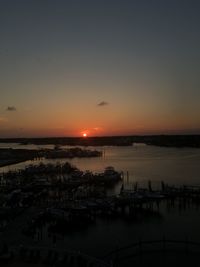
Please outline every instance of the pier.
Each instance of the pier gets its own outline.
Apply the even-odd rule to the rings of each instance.
[[[48,241],[53,249],[56,244],[57,236],[61,236],[78,231],[84,231],[96,224],[100,221],[119,220],[128,222],[139,223],[143,222],[149,218],[153,218],[160,221],[163,219],[163,207],[167,210],[175,208],[179,210],[190,208],[192,205],[199,209],[200,203],[200,186],[193,186],[185,185],[177,186],[169,185],[161,181],[159,186],[155,186],[151,181],[147,181],[146,186],[142,185],[136,181],[132,183],[129,179],[129,172],[126,173],[127,180],[122,173],[109,166],[101,173],[93,173],[89,171],[84,172],[67,162],[60,164],[48,164],[30,165],[23,169],[1,174],[0,193],[0,201],[1,205],[0,212],[0,218],[1,240],[7,240],[7,247],[16,247],[20,240],[24,247],[29,246],[35,242],[45,242],[45,236],[48,236]],[[133,246],[135,248],[141,247],[142,255],[144,255],[146,250],[144,249],[149,243],[144,242]],[[108,189],[118,185],[120,191],[112,195],[107,194]],[[26,257],[35,260],[37,253],[34,248],[29,251]],[[163,243],[166,249],[171,240],[166,239],[151,243],[151,245],[159,244]],[[118,252],[122,263],[125,248],[121,248]],[[192,247],[192,243],[185,242],[184,246]],[[113,258],[116,252],[112,254],[113,263],[115,263]],[[120,263],[120,259],[116,262]]]

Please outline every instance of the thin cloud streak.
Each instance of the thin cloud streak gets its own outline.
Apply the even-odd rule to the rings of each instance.
[[[17,111],[16,107],[14,106],[8,106],[6,110],[9,111],[14,112],[12,111]]]
[[[99,107],[101,107],[109,105],[109,103],[105,101],[102,101],[96,105]]]

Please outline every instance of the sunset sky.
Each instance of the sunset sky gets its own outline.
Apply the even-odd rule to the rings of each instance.
[[[67,0],[0,0],[0,137],[80,136],[85,132],[89,136],[176,133],[200,133],[200,1],[196,0]]]

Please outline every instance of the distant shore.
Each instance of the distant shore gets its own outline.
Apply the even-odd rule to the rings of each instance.
[[[100,151],[83,149],[76,147],[63,150],[65,149],[56,148],[52,149],[42,149],[38,150],[24,149],[1,148],[0,149],[0,167],[3,167],[23,162],[29,160],[33,160],[38,158],[57,159],[69,159],[77,157],[81,158],[102,157],[102,152]]]
[[[0,162],[0,169],[2,167],[6,167],[7,166],[16,164],[21,163],[27,161],[27,159],[23,159],[19,160],[14,159],[12,160],[5,160],[4,162]]]
[[[136,143],[144,143],[148,145],[151,145],[165,147],[179,147],[177,148],[185,147],[200,148],[200,135],[149,135],[141,136],[116,136],[94,137],[89,137],[85,138],[81,137],[59,137],[37,138],[1,138],[0,143],[19,143],[23,145],[29,144],[42,145],[47,145],[51,144],[58,145],[83,146],[130,146]]]

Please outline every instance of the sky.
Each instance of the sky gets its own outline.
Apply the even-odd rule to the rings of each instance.
[[[185,134],[200,133],[200,28],[200,1],[194,0],[66,0],[0,0],[0,137],[34,137],[57,136],[80,136],[84,133],[91,136],[149,134]]]

